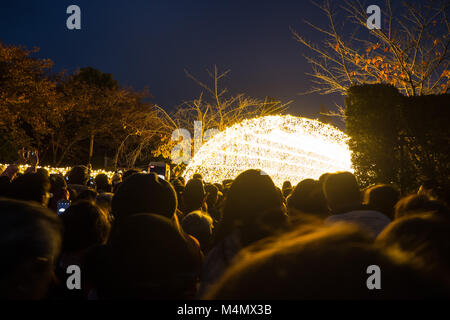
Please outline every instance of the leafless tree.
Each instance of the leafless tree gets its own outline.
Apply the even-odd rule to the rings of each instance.
[[[230,70],[220,73],[216,65],[212,71],[206,70],[209,77],[210,84],[200,80],[185,70],[187,77],[193,80],[203,89],[198,98],[191,101],[184,101],[171,115],[165,114],[168,120],[168,127],[175,129],[182,128],[187,129],[193,133],[194,121],[202,121],[202,136],[206,130],[215,128],[221,131],[230,126],[245,119],[281,113],[286,110],[290,102],[284,103],[272,98],[267,97],[263,100],[249,97],[243,93],[235,94],[230,94],[227,89],[221,86],[221,81],[228,76]],[[178,142],[170,141],[170,136],[168,136],[160,147],[155,153],[170,156],[170,149]]]

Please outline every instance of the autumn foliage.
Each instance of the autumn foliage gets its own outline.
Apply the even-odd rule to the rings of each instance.
[[[324,40],[320,43],[311,42],[292,29],[294,38],[313,53],[306,57],[313,69],[311,75],[315,85],[310,91],[324,94],[337,92],[346,95],[348,88],[354,85],[381,83],[393,85],[402,93],[407,96],[447,93],[450,85],[449,55],[450,35],[450,26],[447,15],[450,6],[448,1],[428,1],[424,4],[414,1],[395,2],[396,7],[388,0],[382,8],[381,18],[382,24],[381,29],[368,29],[366,25],[368,16],[365,7],[358,1],[326,1],[316,6],[327,16],[328,26],[319,26],[306,21]]]

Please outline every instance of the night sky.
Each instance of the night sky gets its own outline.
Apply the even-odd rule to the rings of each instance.
[[[224,83],[231,93],[246,93],[250,96],[263,99],[267,95],[285,101],[294,100],[287,113],[317,118],[321,103],[332,108],[335,102],[342,104],[344,99],[338,95],[299,95],[311,88],[311,78],[305,75],[312,70],[302,55],[309,52],[293,39],[289,27],[293,28],[313,40],[319,41],[318,34],[312,31],[302,20],[306,19],[322,25],[326,23],[322,14],[310,1],[301,0],[293,1],[211,1],[157,1],[149,0],[115,1],[46,0],[32,1],[0,1],[0,40],[6,44],[23,45],[30,48],[34,46],[40,47],[39,57],[49,58],[55,62],[54,71],[65,69],[72,72],[78,68],[90,66],[112,74],[119,83],[139,89],[147,87],[154,97],[153,102],[170,109],[184,101],[196,98],[202,89],[185,75],[184,68],[202,80],[207,80],[206,68],[211,70],[215,64],[222,70],[232,70]],[[81,7],[82,30],[67,30],[66,25],[66,8],[73,3]],[[380,1],[371,1],[376,5]]]

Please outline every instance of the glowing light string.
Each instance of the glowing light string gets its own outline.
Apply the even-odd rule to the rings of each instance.
[[[242,171],[253,168],[258,168],[270,175],[276,185],[281,186],[284,181],[289,180],[294,185],[303,179],[310,178],[316,179],[325,172],[352,171],[351,160],[351,154],[347,144],[348,136],[336,128],[318,121],[302,117],[276,115],[245,120],[232,126],[217,134],[204,144],[198,151],[188,165],[183,175],[185,179],[191,178],[194,173],[201,173],[205,181],[213,183],[235,178]]]
[[[37,168],[42,168],[46,169],[49,173],[50,174],[60,174],[64,176],[71,170],[71,167],[61,167],[61,168],[46,166],[37,166]],[[91,170],[90,174],[93,178],[99,174],[105,174],[110,178],[112,178],[115,173],[115,172],[111,171],[107,171],[102,169],[98,170]],[[22,173],[26,172],[26,171],[30,165],[18,165],[19,172]],[[2,172],[10,165],[8,164],[4,164],[0,163],[0,172]]]

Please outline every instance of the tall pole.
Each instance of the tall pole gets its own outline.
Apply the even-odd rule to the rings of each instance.
[[[89,156],[88,165],[91,165],[91,162],[93,154],[93,150],[94,138],[94,134],[92,133],[91,132],[90,139]]]

